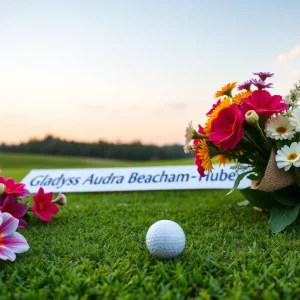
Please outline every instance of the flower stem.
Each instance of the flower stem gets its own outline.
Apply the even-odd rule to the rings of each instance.
[[[295,173],[296,177],[295,175],[296,179],[296,183],[300,188],[300,168],[296,167],[295,168]]]
[[[205,135],[203,135],[195,131],[194,131],[193,135],[193,139],[207,139],[209,138]]]
[[[271,151],[271,146],[262,130],[258,123],[256,123],[255,127],[259,132],[260,134],[263,139],[265,145],[268,151]]]
[[[253,143],[256,147],[258,151],[268,159],[269,159],[269,155],[257,144],[247,132],[245,132],[246,138],[247,141],[248,139],[248,142]]]

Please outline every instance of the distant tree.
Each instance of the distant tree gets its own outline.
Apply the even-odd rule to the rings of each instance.
[[[136,140],[131,143],[111,143],[100,140],[94,143],[87,143],[72,141],[68,141],[57,138],[51,135],[47,135],[44,139],[31,139],[27,142],[14,145],[13,144],[9,145],[4,143],[0,144],[0,151],[14,153],[27,153],[46,154],[57,155],[80,156],[126,160],[131,161],[140,161],[159,160],[176,159],[190,157],[192,157],[192,154],[188,155],[183,152],[183,145],[176,144],[167,146],[147,145],[142,144],[140,141]]]

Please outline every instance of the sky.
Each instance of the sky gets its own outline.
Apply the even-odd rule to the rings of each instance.
[[[185,129],[190,121],[196,126],[205,122],[205,114],[215,101],[214,93],[228,82],[237,81],[241,83],[253,77],[253,72],[264,71],[274,72],[272,94],[286,95],[300,77],[300,19],[298,15],[300,8],[300,1],[246,1],[226,0],[204,1],[200,0],[172,1],[88,0],[14,1],[0,0],[0,121],[1,127],[0,142],[15,143],[33,138],[42,138],[49,134],[69,140],[94,142],[100,140],[112,142],[127,142],[138,141],[160,145],[184,144]]]

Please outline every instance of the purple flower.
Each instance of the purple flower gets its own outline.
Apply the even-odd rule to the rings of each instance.
[[[265,81],[265,79],[273,76],[274,74],[275,73],[265,72],[257,72],[252,74],[259,76],[260,80]]]
[[[0,210],[1,212],[5,212],[10,214],[15,218],[19,220],[18,228],[19,227],[23,227],[27,226],[27,225],[26,221],[21,218],[26,214],[28,208],[26,203],[19,203],[15,200],[13,196],[9,195],[8,194],[1,207],[0,205]]]
[[[272,83],[266,83],[263,81],[259,79],[260,80],[254,79],[253,80],[252,78],[251,83],[259,89],[257,90],[261,90],[265,88],[272,88]]]
[[[16,232],[18,225],[19,221],[10,214],[5,212],[3,213],[0,212],[0,260],[6,260],[15,261],[16,257],[15,253],[21,253],[25,252],[29,250],[29,246],[26,240],[20,233]]]
[[[238,90],[242,90],[245,89],[249,91],[250,91],[250,86],[251,88],[252,82],[251,81],[247,81],[242,84],[238,86]]]

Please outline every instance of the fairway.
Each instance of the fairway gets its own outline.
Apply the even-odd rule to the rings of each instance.
[[[300,278],[299,251],[300,243],[299,222],[291,226],[284,232],[276,235],[270,233],[267,216],[249,207],[241,207],[236,204],[244,199],[238,191],[227,197],[225,190],[200,190],[198,191],[169,191],[67,194],[68,203],[54,219],[52,223],[46,224],[33,216],[27,228],[18,230],[28,241],[30,249],[27,253],[17,255],[15,263],[0,261],[0,299],[249,299],[299,299],[300,287]],[[22,179],[31,168],[62,168],[136,166],[170,164],[193,164],[192,160],[138,163],[80,158],[0,154],[0,166],[5,177],[13,176],[18,180]],[[186,245],[182,254],[176,258],[168,261],[160,261],[149,254],[145,244],[145,238],[148,228],[155,222],[163,219],[170,219],[181,225],[186,235]]]
[[[20,180],[32,169],[78,168],[91,168],[114,167],[144,166],[176,165],[184,165],[193,164],[193,160],[189,159],[174,160],[158,161],[136,162],[102,159],[79,157],[52,156],[46,155],[17,154],[0,153],[0,167],[3,171],[4,176],[13,176],[16,180]]]

